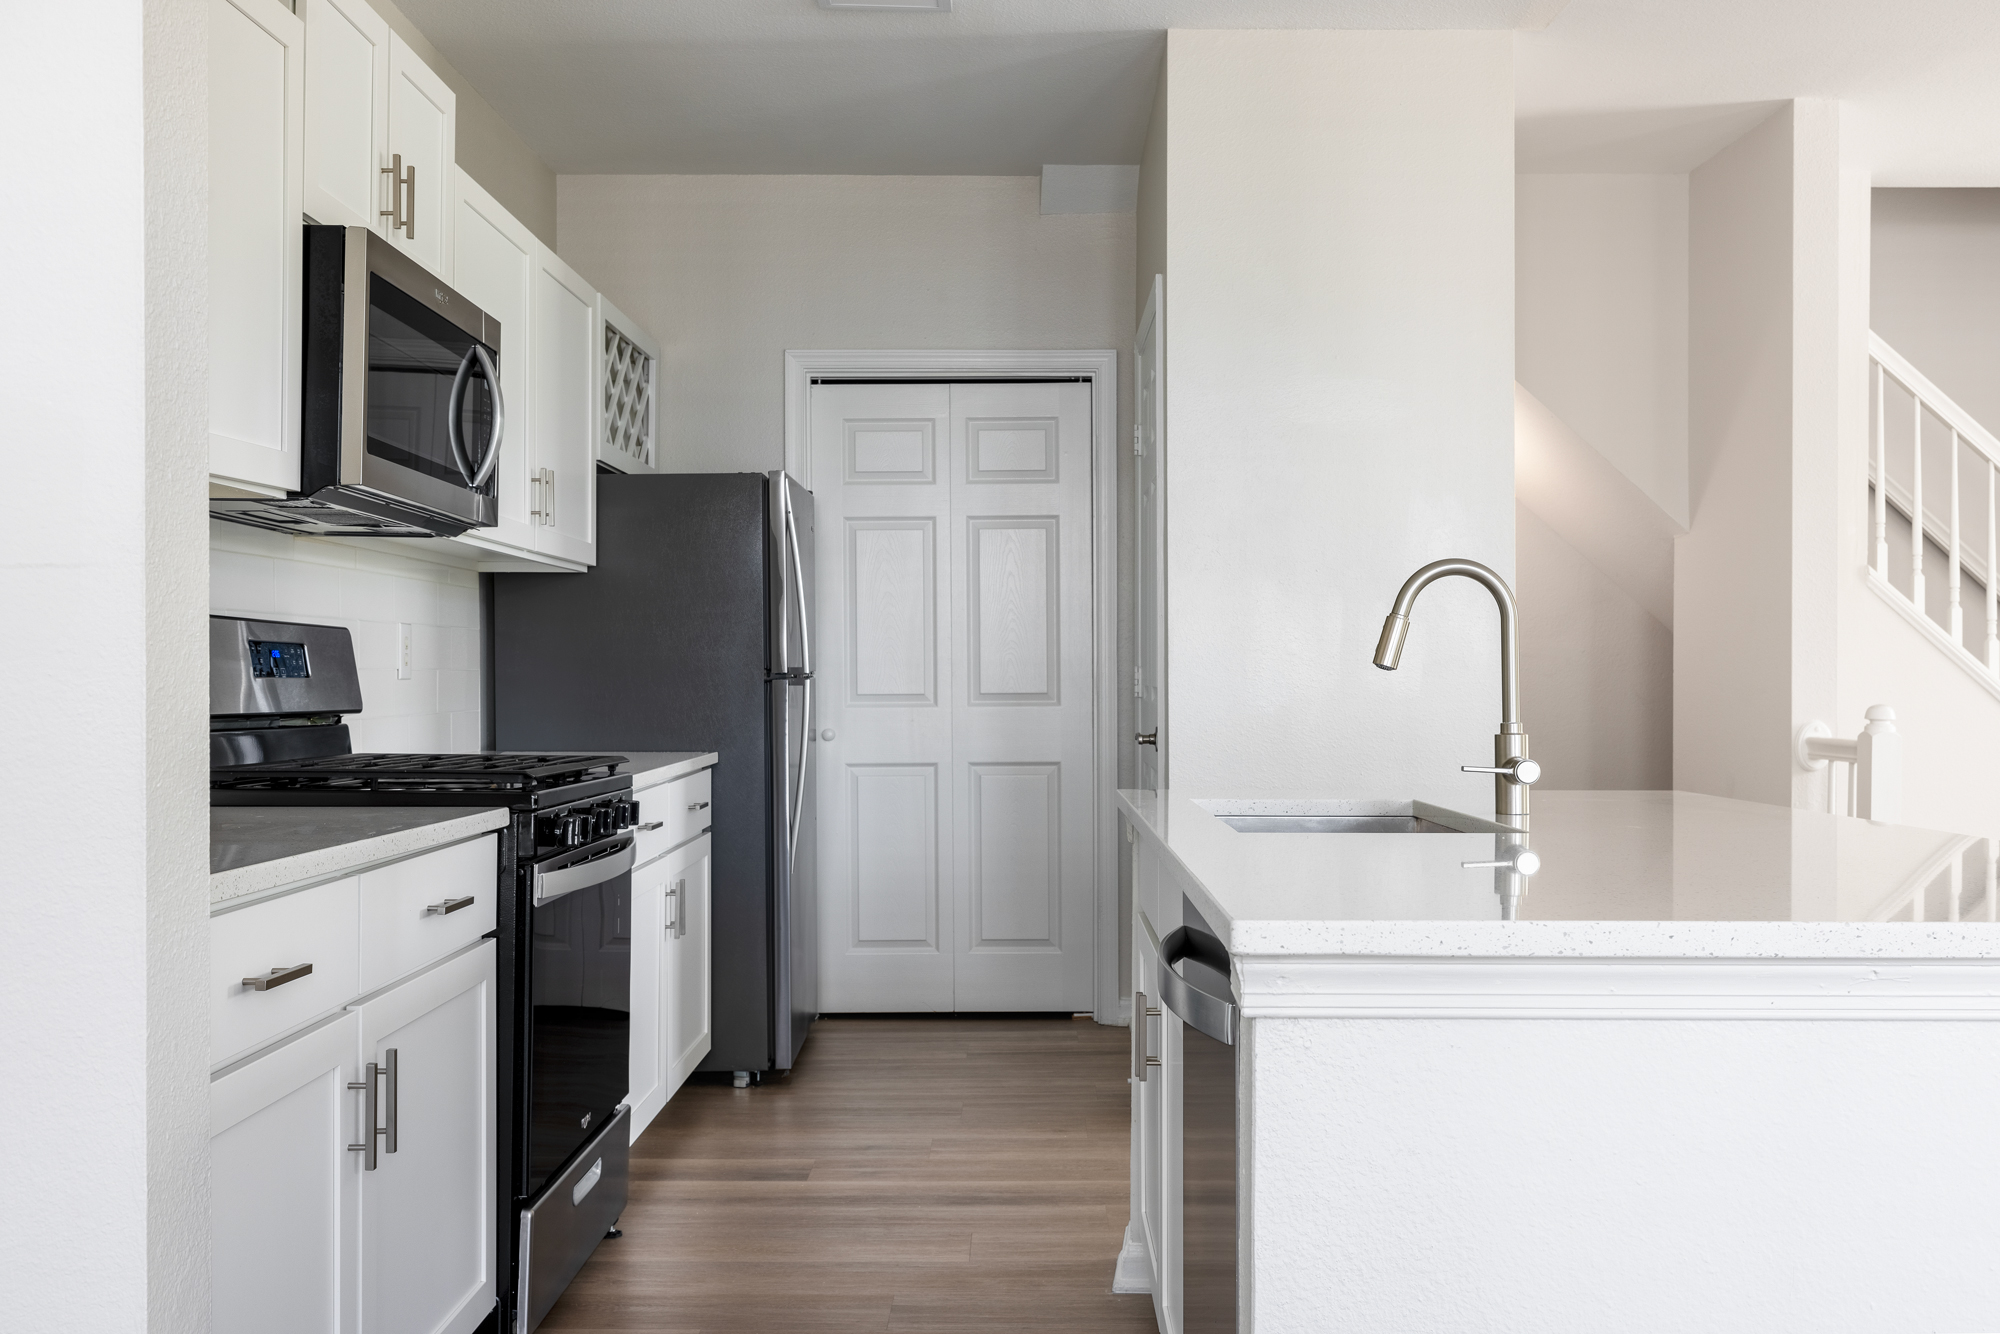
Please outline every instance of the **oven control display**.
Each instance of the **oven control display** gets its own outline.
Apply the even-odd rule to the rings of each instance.
[[[291,642],[248,640],[248,646],[253,674],[256,678],[308,678],[310,673],[306,648],[303,643]]]

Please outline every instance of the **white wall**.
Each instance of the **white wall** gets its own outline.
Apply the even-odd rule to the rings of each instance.
[[[1591,532],[1565,527],[1565,510],[1536,507],[1519,476],[1516,483],[1527,521],[1517,540],[1519,591],[1523,604],[1523,692],[1529,730],[1553,788],[1667,787],[1672,775],[1671,537],[1663,544],[1660,532],[1686,526],[1688,498],[1688,186],[1686,175],[1524,174],[1516,182],[1516,377],[1574,436],[1637,488],[1668,521],[1604,524],[1605,514],[1589,514]],[[1661,561],[1661,586],[1634,589],[1628,575]]]
[[[0,533],[0,600],[11,622],[0,644],[0,734],[8,738],[0,795],[16,831],[0,881],[9,909],[0,954],[0,1135],[10,1147],[0,1241],[8,1328],[193,1333],[207,1328],[207,1133],[204,983],[207,880],[202,601],[205,420],[206,6],[184,0],[116,1],[94,6],[37,5],[11,10],[0,57],[0,165],[10,181],[43,183],[36,206],[6,209],[0,228],[8,253],[31,258],[11,277],[0,332],[0,409],[9,477],[20,498]]]
[[[1170,705],[1175,788],[1231,795],[1278,793],[1425,798],[1476,811],[1491,808],[1491,781],[1457,771],[1490,758],[1499,705],[1496,609],[1485,590],[1457,578],[1434,586],[1418,605],[1402,671],[1385,675],[1369,661],[1384,616],[1405,577],[1442,556],[1470,556],[1513,576],[1513,89],[1508,36],[1460,33],[1172,31],[1168,38],[1166,180]]]
[[[1872,191],[1872,261],[1870,281],[1870,325],[1879,334],[1990,431],[2000,432],[2000,266],[2000,189],[1877,189]]]
[[[413,558],[399,551],[286,535],[211,519],[210,608],[211,613],[346,626],[352,633],[365,710],[346,719],[357,751],[420,752],[474,751],[481,748],[480,609],[476,575],[467,569]],[[412,625],[413,667],[409,680],[396,675],[400,622]]]
[[[1545,769],[1544,787],[1552,789],[1662,789],[1672,787],[1672,632],[1524,504],[1516,510],[1517,594],[1520,606],[1523,707],[1535,754]]]
[[[1687,513],[1688,387],[1688,183],[1685,175],[1522,175],[1516,181],[1516,379],[1646,492],[1665,511],[1685,525]]]
[[[1134,218],[1132,214],[1042,216],[1037,177],[708,176],[562,176],[557,183],[562,256],[661,341],[662,466],[671,471],[770,470],[783,466],[782,354],[789,348],[1128,348],[1133,330]]]

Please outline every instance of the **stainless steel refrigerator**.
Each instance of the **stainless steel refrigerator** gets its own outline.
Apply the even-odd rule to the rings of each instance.
[[[497,750],[714,751],[720,758],[713,775],[713,1044],[702,1070],[760,1072],[791,1069],[818,1009],[813,746],[813,511],[811,494],[784,474],[599,475],[596,566],[584,573],[491,575],[487,660]]]

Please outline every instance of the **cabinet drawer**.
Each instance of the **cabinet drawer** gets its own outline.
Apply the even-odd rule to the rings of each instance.
[[[490,834],[360,874],[360,992],[371,992],[469,944],[495,928],[498,890],[498,835]]]
[[[642,863],[700,834],[711,825],[711,770],[703,770],[637,793],[642,830],[639,835],[636,856],[638,862]],[[642,827],[656,823],[661,827],[648,831]]]
[[[358,880],[346,878],[210,918],[211,1062],[217,1064],[255,1049],[321,1014],[337,1009],[358,994]],[[243,981],[309,963],[312,971],[258,991]]]

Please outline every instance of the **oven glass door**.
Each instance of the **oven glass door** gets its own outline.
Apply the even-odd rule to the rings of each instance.
[[[533,906],[530,972],[529,1176],[524,1194],[532,1199],[627,1097],[629,1082],[632,894],[629,870]]]
[[[497,448],[496,431],[500,420],[488,367],[498,368],[498,353],[395,285],[380,273],[369,274],[366,450],[372,462],[378,460],[469,495],[492,496],[494,488],[487,457]],[[463,500],[452,511],[467,511]]]

